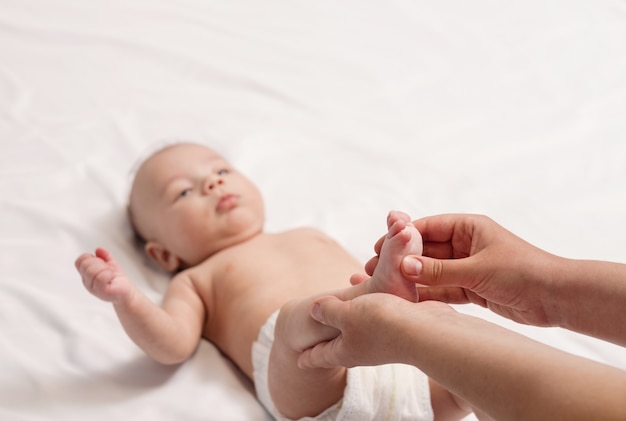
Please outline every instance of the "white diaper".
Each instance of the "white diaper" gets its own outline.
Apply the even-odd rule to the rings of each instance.
[[[348,370],[347,385],[341,400],[316,417],[307,417],[300,420],[316,420],[323,421],[340,420],[344,421],[387,420],[430,421],[434,418],[430,401],[429,381],[426,375],[413,366],[398,364],[390,364],[376,367],[356,367]],[[279,414],[271,399],[268,386],[268,370],[270,350],[274,339],[274,329],[278,311],[272,315],[261,329],[258,339],[253,345],[253,353],[254,380],[257,396],[260,401],[276,420],[289,421]]]

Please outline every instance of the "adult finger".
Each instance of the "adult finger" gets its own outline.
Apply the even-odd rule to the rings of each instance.
[[[459,287],[425,287],[417,286],[419,301],[437,301],[444,302],[448,304],[466,304],[471,302],[466,293],[466,289]]]
[[[380,252],[382,248],[382,246],[385,240],[385,235],[382,235],[377,241],[374,246],[374,250],[377,255],[381,253]]]
[[[341,334],[331,341],[318,343],[313,347],[306,350],[298,357],[297,365],[301,368],[329,368],[341,365],[338,361],[335,350],[337,346],[338,342],[342,340]],[[338,328],[341,324],[341,312],[346,303],[333,296],[326,296],[316,299],[313,303],[310,314],[313,319],[325,325]]]
[[[446,242],[451,239],[460,222],[465,220],[465,216],[450,214],[442,214],[444,215],[429,216],[413,221],[414,226],[416,227],[421,234],[424,242],[432,241],[435,242]]]
[[[327,342],[322,342],[315,345],[315,346],[304,351],[299,356],[297,362],[298,367],[302,369],[309,368],[307,369],[318,368],[333,368],[342,365],[336,356],[336,343],[339,338],[335,338],[334,340]]]
[[[472,303],[486,308],[488,305],[488,301],[478,294],[468,289],[460,287],[418,287],[418,293],[419,301],[437,301],[449,304],[467,304]]]
[[[367,274],[372,275],[378,263],[379,255],[386,236],[382,236],[376,241],[374,248],[375,256],[367,261],[364,267]]]
[[[376,255],[366,262],[364,268],[367,274],[371,276],[373,273],[378,263],[379,257],[380,256]]]
[[[334,327],[340,330],[341,322],[341,312],[345,303],[335,296],[324,296],[314,300],[311,309],[310,314],[313,319],[325,325]]]
[[[401,264],[401,269],[404,276],[409,280],[419,284],[430,286],[453,286],[467,288],[471,289],[473,286],[477,264],[472,257],[461,259],[452,259],[444,260],[421,256],[410,255],[404,257]]]
[[[453,247],[451,242],[436,242],[431,241],[427,242],[423,242],[423,250],[422,255],[433,258],[440,259],[445,259],[456,258],[455,251]]]
[[[361,283],[365,281],[371,277],[367,275],[362,273],[354,273],[350,278],[350,284],[352,285],[356,285]]]

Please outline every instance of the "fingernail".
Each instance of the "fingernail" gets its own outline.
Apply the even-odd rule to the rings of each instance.
[[[323,321],[322,320],[320,308],[320,304],[316,302],[315,302],[312,307],[311,312],[311,317],[315,320],[319,322]]]
[[[421,261],[415,257],[407,256],[403,258],[401,265],[402,265],[402,269],[406,275],[417,276],[421,275],[423,266]]]

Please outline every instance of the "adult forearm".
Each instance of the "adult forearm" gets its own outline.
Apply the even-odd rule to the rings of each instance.
[[[405,357],[405,362],[415,365],[436,381],[471,404],[498,420],[518,419],[549,420],[558,419],[579,420],[598,419],[609,420],[626,419],[626,372],[562,352],[482,320],[460,314],[450,313],[439,318],[436,323],[424,324],[422,320],[404,327],[404,335],[410,335],[412,344],[401,348],[410,351]]]
[[[583,260],[561,259],[554,271],[550,287],[552,292],[553,302],[551,317],[555,325],[613,342],[622,346],[626,345],[626,313],[624,309],[626,302],[626,265],[617,263]]]

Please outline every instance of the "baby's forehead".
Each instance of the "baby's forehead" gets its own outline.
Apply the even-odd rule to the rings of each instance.
[[[224,158],[218,153],[210,148],[194,144],[176,144],[158,151],[153,154],[145,160],[140,169],[163,171],[170,169],[174,170],[187,168],[190,163],[208,163],[214,160],[223,160]]]
[[[227,162],[221,154],[207,147],[194,144],[177,144],[165,148],[156,152],[146,159],[140,166],[135,176],[134,185],[137,186],[141,185],[143,188],[161,185],[176,177],[183,177],[188,173],[200,167],[209,167],[215,163]]]
[[[214,159],[223,159],[221,155],[216,151],[206,146],[190,143],[180,143],[178,144],[171,145],[157,151],[147,158],[144,163],[147,164],[150,162],[162,159],[170,159],[177,160],[181,158]]]

